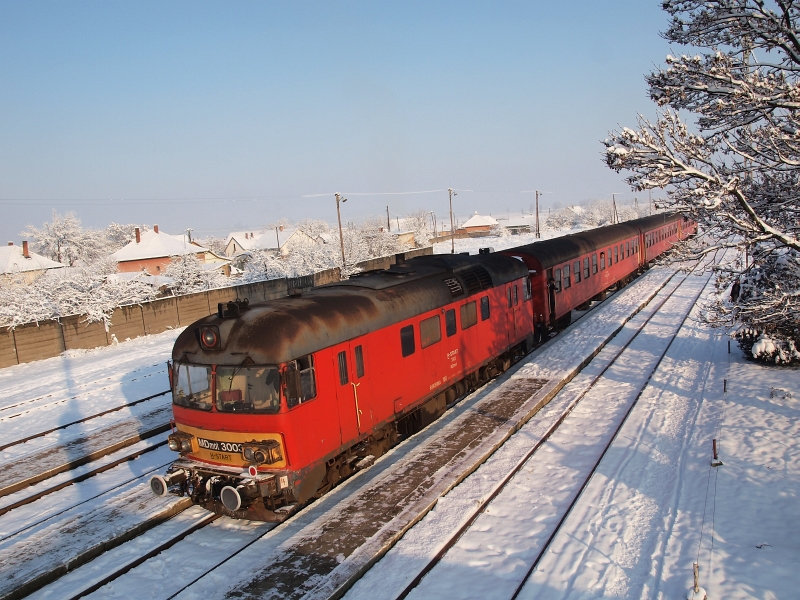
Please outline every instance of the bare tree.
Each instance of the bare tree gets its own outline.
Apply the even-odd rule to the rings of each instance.
[[[669,195],[658,204],[666,209],[682,211],[698,221],[704,234],[686,249],[688,255],[700,257],[731,248],[738,250],[717,267],[720,295],[707,314],[711,323],[744,325],[745,350],[768,338],[776,351],[759,354],[781,363],[800,359],[800,237],[800,84],[800,9],[792,0],[664,0],[663,7],[672,18],[664,37],[670,42],[696,49],[679,57],[667,56],[665,67],[656,70],[647,77],[651,98],[661,107],[654,123],[639,115],[637,128],[614,131],[605,142],[608,167],[631,172],[627,180],[634,190],[665,188]],[[696,114],[696,122],[690,127],[680,119],[680,110]]]

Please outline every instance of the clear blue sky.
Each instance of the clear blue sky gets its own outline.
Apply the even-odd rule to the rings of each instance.
[[[632,198],[621,178],[603,166],[601,141],[616,125],[635,125],[635,113],[654,114],[642,77],[671,50],[658,34],[668,22],[658,0],[602,0],[498,2],[59,2],[1,0],[0,17],[0,239],[18,241],[23,226],[48,221],[52,210],[74,211],[86,226],[103,227],[112,221],[156,223],[172,234],[192,226],[200,235],[311,217],[335,221],[334,191],[348,194],[342,218],[354,220],[385,213],[387,203],[393,215],[424,207],[446,218],[447,191],[413,195],[355,195],[368,193],[460,189],[455,210],[461,216],[477,210],[498,215],[530,208],[535,188],[545,192],[542,203],[568,204],[621,192]]]

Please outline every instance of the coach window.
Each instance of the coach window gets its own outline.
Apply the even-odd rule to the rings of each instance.
[[[531,299],[532,297],[532,285],[530,276],[525,277],[525,294],[524,299],[527,301]]]
[[[606,252],[607,262],[607,267],[611,267],[613,263],[612,259],[613,257],[612,250],[613,249],[609,248]]]
[[[625,257],[624,244],[620,244],[619,247],[621,257],[624,261]]]
[[[576,261],[573,266],[574,267],[573,274],[574,272],[575,283],[579,283],[581,280],[580,261]]]
[[[348,383],[349,379],[347,361],[347,355],[346,351],[338,352],[338,364],[340,385],[344,385]],[[413,328],[412,330],[412,344],[413,342]]]
[[[554,272],[555,286],[555,290],[558,294],[562,289],[562,269],[555,269]]]
[[[568,263],[563,269],[563,285],[564,289],[568,289],[571,284],[570,267]]]
[[[626,242],[626,257],[630,257],[630,242]]]
[[[490,311],[489,300],[488,296],[485,296],[480,299],[481,305],[481,320],[484,321],[490,319]]]
[[[601,252],[600,255],[600,270],[604,270],[606,265],[605,264],[605,252]]]
[[[510,285],[507,289],[507,303],[509,309],[513,306],[512,297],[512,293]]]
[[[619,256],[618,247],[615,246],[614,249],[614,261],[615,265],[619,260]]]
[[[440,341],[441,339],[441,325],[439,315],[434,316],[420,321],[420,333],[421,347],[424,348],[428,347]]]
[[[592,273],[597,275],[598,271],[598,260],[597,255],[595,252],[592,256]]]
[[[457,330],[455,309],[450,309],[446,311],[445,316],[446,334],[448,338],[456,334]]]
[[[518,305],[518,286],[515,284],[513,288],[513,295],[514,305]]]
[[[589,264],[589,258],[587,257],[583,259],[583,277],[584,279],[588,279],[590,275]]]
[[[406,357],[414,353],[415,351],[414,329],[413,324],[405,327],[401,328],[400,332],[401,342],[402,356]]]
[[[476,302],[473,301],[461,306],[460,310],[461,316],[461,326],[462,330],[471,327],[477,323],[477,309]]]
[[[356,374],[357,378],[362,378],[365,373],[363,355],[363,350],[362,345],[357,345],[354,350],[356,365]]]

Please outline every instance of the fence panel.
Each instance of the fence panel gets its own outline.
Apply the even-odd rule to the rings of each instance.
[[[14,332],[14,337],[16,344],[17,357],[20,363],[29,362],[57,356],[65,350],[64,341],[60,323],[56,321],[44,321],[37,324],[28,324],[17,327]]]
[[[228,302],[237,299],[237,287],[230,287],[228,288],[223,288],[207,291],[209,307],[212,313],[216,313],[218,308],[218,303],[223,302]]]
[[[85,322],[85,316],[78,315],[61,318],[61,323],[64,345],[67,350],[74,349],[89,349],[107,345],[108,341],[104,323],[100,322],[90,323]]]
[[[208,295],[205,291],[197,293],[176,297],[179,322],[179,326],[187,326],[196,321],[207,316],[213,312],[209,309]]]
[[[287,279],[275,279],[263,282],[265,300],[269,300],[279,298],[286,297],[288,293],[287,284]]]
[[[148,335],[162,332],[179,326],[179,321],[177,307],[177,302],[175,298],[165,298],[158,300],[146,303],[142,305],[142,313],[145,331]]]
[[[314,281],[313,284],[316,287],[330,283],[339,282],[341,279],[341,271],[339,267],[334,267],[336,268],[329,269],[319,272],[313,274]]]
[[[264,291],[264,286],[262,282],[254,283],[237,286],[236,287],[237,296],[241,299],[248,299],[249,303],[252,304],[262,302],[265,300]]]
[[[134,338],[145,335],[144,325],[141,307],[137,305],[117,307],[112,314],[111,323],[108,334],[109,341],[111,342],[112,335],[116,337],[117,341],[123,341],[129,338]]]
[[[0,368],[18,364],[13,331],[5,328],[0,328]]]

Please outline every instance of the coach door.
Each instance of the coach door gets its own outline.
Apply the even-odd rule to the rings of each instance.
[[[368,360],[363,338],[359,338],[350,342],[346,348],[337,353],[335,360],[335,368],[337,379],[337,399],[339,412],[342,444],[371,429],[373,421],[372,398],[369,387],[369,380],[367,376]]]

